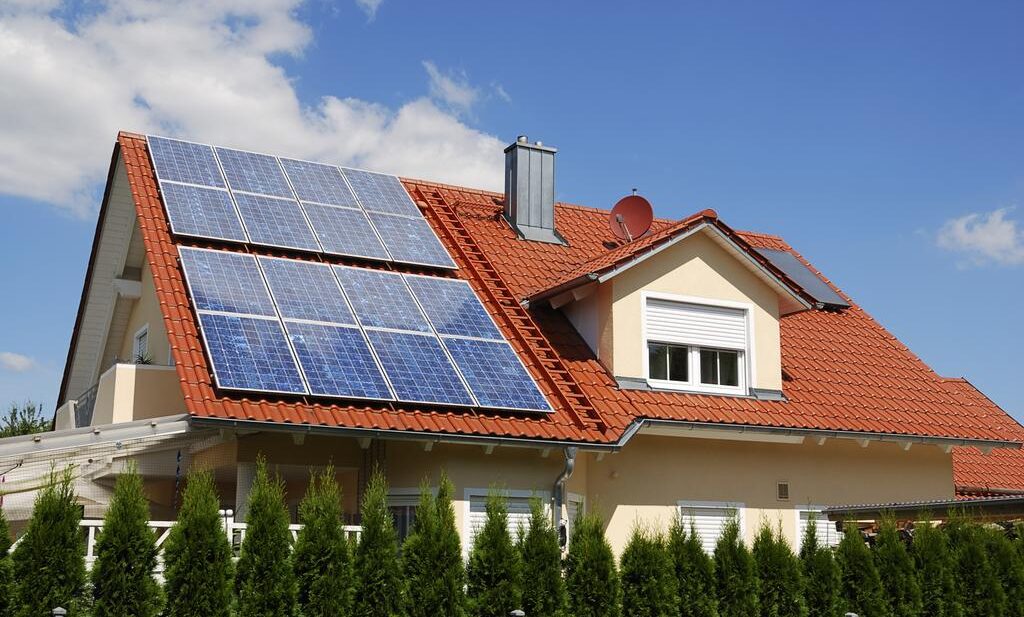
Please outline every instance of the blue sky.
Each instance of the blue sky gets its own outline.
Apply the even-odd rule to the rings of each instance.
[[[521,133],[558,147],[558,199],[607,208],[634,186],[651,200],[659,216],[674,218],[711,206],[733,227],[781,234],[942,375],[967,377],[1011,413],[1024,419],[1019,348],[1024,342],[1024,67],[1024,3],[900,3],[644,3],[432,3],[371,0],[299,3],[294,0],[193,0],[172,7],[112,0],[65,6],[57,2],[0,5],[0,139],[0,254],[5,300],[0,306],[0,401],[33,399],[53,408],[77,306],[110,149],[118,128],[156,132],[493,188],[501,187],[501,145]]]

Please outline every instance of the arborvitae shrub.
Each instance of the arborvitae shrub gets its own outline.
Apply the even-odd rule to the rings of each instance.
[[[438,610],[437,601],[439,580],[435,577],[435,558],[438,520],[434,497],[431,492],[429,482],[425,478],[421,486],[420,497],[415,516],[410,532],[402,547],[402,566],[408,593],[407,613],[411,617],[426,617],[436,615]]]
[[[13,568],[9,552],[12,541],[8,524],[2,509],[0,509],[0,617],[13,617],[14,611],[14,589]]]
[[[522,608],[527,615],[533,617],[563,617],[566,606],[566,592],[561,570],[561,551],[558,534],[540,499],[535,498],[530,501],[531,515],[529,525],[521,539],[522,575]]]
[[[575,520],[565,565],[567,593],[569,602],[569,614],[575,617],[618,617],[620,585],[614,555],[610,545],[605,537],[601,520],[597,515],[580,513]]]
[[[194,471],[188,476],[177,521],[171,531],[165,545],[165,592],[168,600],[163,617],[230,617],[233,598],[233,567],[231,550],[219,512],[219,501],[212,475],[207,471]]]
[[[283,481],[275,475],[271,476],[264,457],[257,458],[255,479],[250,491],[246,520],[246,533],[241,548],[237,569],[238,611],[242,617],[291,617],[295,614],[297,589],[291,559],[291,536],[288,528],[290,521],[285,500]]]
[[[804,595],[809,617],[834,617],[840,613],[840,596],[841,576],[839,567],[830,548],[819,544],[817,533],[817,521],[812,517],[802,540],[800,558],[804,580]]]
[[[156,536],[148,525],[149,509],[141,478],[134,464],[129,467],[128,472],[117,479],[110,505],[106,513],[103,526],[95,547],[96,560],[91,572],[93,603],[92,617],[153,617],[159,613],[163,603],[161,590],[153,575],[157,562]]]
[[[995,574],[1000,581],[1006,598],[1006,617],[1024,617],[1024,560],[1001,528],[983,528],[982,537]]]
[[[313,474],[305,495],[299,506],[300,521],[304,527],[299,531],[292,557],[298,592],[297,596],[300,613],[305,617],[335,617],[349,614],[351,609],[353,578],[352,559],[348,541],[345,534],[341,501],[341,490],[337,482],[334,468],[329,466],[321,472]]]
[[[758,584],[753,557],[741,539],[738,520],[733,519],[727,523],[716,545],[714,556],[718,609],[720,617],[747,617],[758,613]]]
[[[766,522],[761,527],[753,544],[752,551],[759,579],[759,609],[761,617],[802,617],[808,614],[804,601],[802,574],[799,560],[782,534],[781,529],[775,529]]]
[[[954,575],[955,563],[946,534],[939,528],[927,522],[915,526],[911,551],[921,586],[922,604],[922,614],[931,617],[965,617],[956,589]]]
[[[650,530],[636,526],[623,552],[620,568],[620,574],[622,589],[622,613],[628,617],[677,617],[679,613],[678,585],[675,576],[673,563],[668,551],[664,538]]]
[[[393,617],[402,614],[405,592],[398,552],[397,538],[392,515],[387,504],[387,482],[382,472],[378,469],[372,475],[364,496],[361,510],[362,530],[355,557],[356,581],[353,614],[359,617]]]
[[[978,526],[967,522],[955,515],[949,521],[946,528],[956,560],[955,578],[957,585],[957,595],[961,600],[965,615],[972,617],[994,617],[1006,614],[1006,598],[1001,584],[991,564]]]
[[[874,548],[874,555],[882,585],[883,593],[891,615],[895,617],[916,617],[920,615],[922,608],[921,590],[914,562],[901,538],[894,519],[890,517],[883,517]]]
[[[75,501],[70,467],[61,473],[51,472],[47,486],[37,494],[33,511],[26,530],[12,556],[14,576],[16,582],[15,613],[18,617],[36,617],[49,615],[52,608],[60,606],[67,610],[69,616],[78,616],[86,581],[84,541],[79,528],[81,509]]]
[[[842,611],[871,617],[889,617],[888,607],[884,597],[878,572],[873,556],[857,526],[853,524],[847,524],[843,538],[836,550],[836,558],[839,565],[842,579],[841,589]]]
[[[437,614],[453,617],[464,617],[466,610],[465,606],[466,602],[465,589],[466,577],[459,532],[456,522],[453,501],[454,486],[446,474],[442,471],[436,500],[437,520],[437,538],[435,542],[435,559],[434,576],[438,583],[436,600],[437,604]]]
[[[471,614],[480,617],[505,617],[513,610],[521,608],[521,595],[520,580],[521,566],[518,551],[508,530],[508,517],[506,499],[499,491],[493,489],[487,497],[485,524],[475,537],[467,569],[467,595]]]
[[[717,600],[715,592],[714,564],[710,556],[704,551],[699,535],[691,523],[688,534],[681,519],[676,517],[670,529],[668,541],[668,550],[672,559],[678,588],[680,617],[717,617]]]

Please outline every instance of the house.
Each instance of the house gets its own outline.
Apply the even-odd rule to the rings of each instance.
[[[779,524],[795,545],[805,524],[828,505],[943,500],[990,483],[981,463],[1018,455],[1024,428],[964,381],[941,378],[778,236],[734,230],[711,209],[629,231],[609,211],[554,202],[554,149],[521,137],[506,148],[506,194],[372,174],[121,132],[117,138],[61,389],[54,433],[0,441],[8,517],[25,519],[33,492],[54,460],[75,463],[76,486],[87,517],[101,517],[115,479],[134,460],[145,478],[154,519],[173,519],[182,475],[193,464],[213,469],[225,507],[242,518],[256,458],[261,452],[283,475],[294,511],[312,469],[334,464],[352,523],[370,469],[385,469],[400,533],[412,518],[419,484],[446,470],[456,486],[458,521],[467,544],[481,521],[487,490],[499,486],[510,497],[511,526],[523,521],[531,495],[547,501],[555,519],[570,522],[581,508],[599,513],[618,552],[638,521],[663,525],[681,514],[694,521],[710,549],[728,518],[737,517],[748,540],[762,520]],[[421,296],[416,282],[453,289],[452,295]],[[351,222],[332,226],[324,217],[345,215]],[[978,460],[976,476],[955,466]],[[401,220],[377,213],[402,208]],[[819,532],[831,543],[836,535],[823,525]]]

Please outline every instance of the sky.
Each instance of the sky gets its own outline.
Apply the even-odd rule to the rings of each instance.
[[[32,399],[52,413],[73,327],[113,142],[119,129],[181,136],[200,141],[501,190],[503,146],[521,133],[557,147],[557,199],[607,208],[636,186],[661,217],[676,218],[713,207],[730,227],[780,234],[940,374],[966,377],[1016,418],[1024,419],[1021,352],[1024,338],[1024,118],[1024,3],[860,2],[493,2],[459,3],[388,0],[260,0],[108,1],[0,0],[0,346],[0,402]]]

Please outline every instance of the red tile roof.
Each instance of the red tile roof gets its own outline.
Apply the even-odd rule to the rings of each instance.
[[[958,447],[953,450],[954,483],[958,496],[971,498],[1024,493],[1024,450],[1004,449],[996,449],[986,453],[975,447]],[[961,378],[950,378],[943,381],[945,386],[959,399],[966,408],[974,409],[979,415],[986,416],[992,414],[996,406],[970,382]],[[1008,436],[1012,440],[1024,441],[1024,430],[1018,424]]]
[[[568,241],[568,246],[521,241],[501,216],[501,194],[406,179],[405,185],[459,265],[457,274],[470,282],[553,405],[555,413],[535,416],[475,409],[447,409],[389,403],[340,405],[304,397],[281,398],[218,391],[213,385],[178,261],[176,240],[171,235],[143,138],[122,132],[118,141],[135,200],[145,247],[188,410],[195,417],[273,422],[300,425],[612,444],[621,439],[631,425],[642,418],[748,426],[892,434],[963,439],[998,440],[1020,437],[1021,427],[991,402],[967,406],[937,375],[855,304],[842,312],[808,311],[784,317],[781,322],[785,401],[620,389],[564,316],[551,308],[524,309],[519,302],[532,291],[550,286],[597,261],[617,258],[605,243],[614,240],[607,226],[607,211],[565,204],[556,207],[556,227]],[[754,247],[792,250],[780,237],[741,232],[737,236]],[[652,229],[655,237],[679,224],[657,219]],[[203,243],[181,239],[177,243],[199,245]]]

